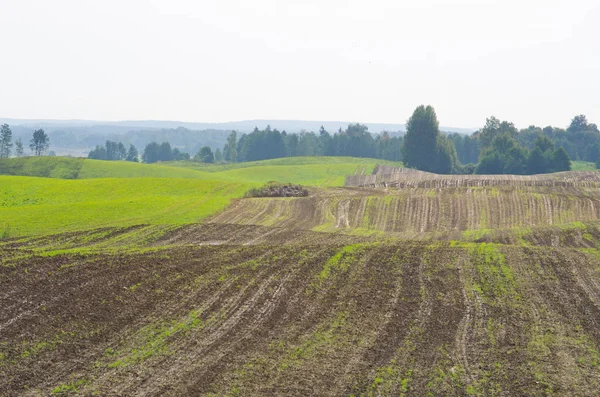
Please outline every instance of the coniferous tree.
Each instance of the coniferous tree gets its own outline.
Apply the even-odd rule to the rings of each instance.
[[[421,105],[417,107],[410,118],[407,123],[407,131],[404,140],[402,155],[404,164],[408,167],[414,168],[425,171],[435,172],[436,170],[438,147],[439,124],[433,107]]]
[[[554,151],[553,155],[553,159],[552,163],[555,171],[571,171],[571,161],[566,151],[563,147],[560,147]]]
[[[535,147],[530,153],[528,158],[527,165],[527,170],[529,174],[540,174],[545,173],[548,167],[547,160],[543,153],[539,147]]]

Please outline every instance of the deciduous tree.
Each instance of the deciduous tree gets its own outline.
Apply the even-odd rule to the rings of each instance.
[[[35,156],[42,156],[48,149],[50,145],[48,136],[43,129],[39,129],[33,132],[33,136],[30,142],[30,148]]]
[[[6,158],[10,157],[11,150],[12,146],[12,132],[8,124],[3,124],[0,128],[0,158]]]

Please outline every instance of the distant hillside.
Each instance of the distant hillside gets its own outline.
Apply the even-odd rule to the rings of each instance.
[[[151,141],[167,141],[184,152],[195,153],[203,146],[209,146],[214,150],[224,146],[228,134],[233,130],[242,134],[252,132],[255,127],[263,129],[269,126],[290,133],[298,133],[302,131],[318,131],[322,125],[330,134],[345,128],[352,122],[346,121],[312,121],[290,120],[251,120],[221,123],[206,123],[151,120],[127,121],[58,120],[0,118],[0,124],[6,123],[10,125],[15,140],[21,138],[26,147],[34,130],[42,128],[48,133],[51,145],[50,149],[58,155],[85,156],[97,145],[103,145],[107,140],[120,141],[127,145],[134,144],[140,151]],[[405,124],[363,123],[367,125],[371,133],[390,132],[394,135],[404,135]],[[469,133],[474,130],[462,128],[441,127],[442,131],[450,132]]]

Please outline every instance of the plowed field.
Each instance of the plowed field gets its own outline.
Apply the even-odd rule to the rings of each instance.
[[[0,396],[90,395],[111,396],[353,396],[467,396],[550,395],[597,396],[600,389],[600,199],[594,175],[566,174],[531,180],[550,183],[444,184],[449,178],[427,176],[428,187],[414,182],[379,188],[312,189],[309,198],[262,198],[238,200],[206,223],[181,226],[144,225],[0,240]]]

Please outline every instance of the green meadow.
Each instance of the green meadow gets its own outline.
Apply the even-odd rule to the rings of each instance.
[[[241,197],[253,184],[174,178],[106,178],[83,180],[66,180],[30,177],[0,176],[0,233],[6,237],[47,234],[112,226],[125,226],[141,224],[177,224],[197,222],[225,208],[233,197]]]
[[[596,167],[594,162],[580,161],[573,161],[571,162],[572,170],[575,171],[591,171],[596,170]]]

